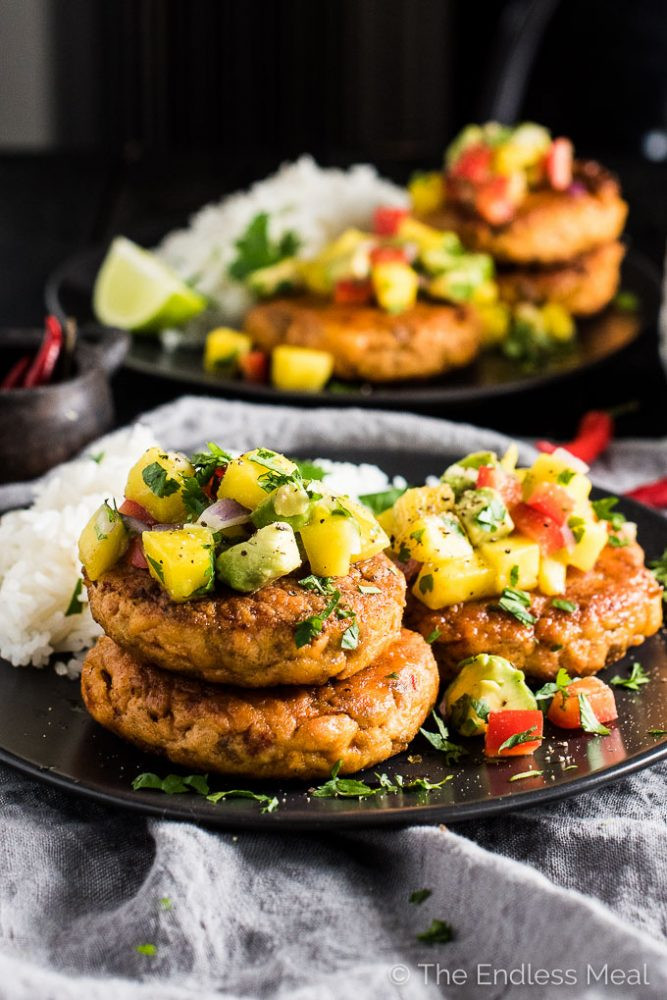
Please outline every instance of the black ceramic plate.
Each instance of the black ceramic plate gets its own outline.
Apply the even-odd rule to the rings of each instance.
[[[667,729],[667,643],[662,632],[601,675],[607,677],[628,671],[630,663],[639,659],[652,680],[639,694],[616,689],[619,718],[608,736],[568,735],[547,726],[546,740],[534,757],[513,758],[496,764],[484,762],[479,741],[468,741],[470,753],[454,768],[444,766],[441,755],[419,735],[407,751],[377,768],[378,772],[440,781],[449,772],[454,776],[442,789],[431,793],[407,793],[362,799],[311,799],[302,783],[249,783],[254,790],[279,796],[278,810],[263,815],[252,800],[227,800],[215,805],[194,794],[172,795],[151,791],[132,792],[131,780],[141,772],[152,771],[162,775],[185,772],[162,759],[141,753],[95,724],[84,711],[76,683],[59,677],[51,670],[15,669],[0,660],[3,696],[0,700],[0,759],[40,779],[101,802],[146,813],[202,822],[229,828],[298,829],[464,820],[549,801],[592,789],[667,757],[667,737],[650,736],[649,729]],[[447,466],[453,456],[381,452],[362,453],[346,451],[330,457],[350,461],[371,461],[392,475],[403,474],[414,484]],[[624,500],[620,508],[639,525],[639,537],[652,559],[667,547],[667,520],[638,504]],[[544,770],[542,776],[510,783],[511,776],[531,769]],[[212,791],[240,785],[211,778]],[[358,777],[377,783],[372,771]],[[561,758],[576,766],[565,770]]]
[[[426,382],[408,382],[384,387],[349,383],[317,393],[283,392],[267,385],[256,385],[207,373],[203,370],[201,349],[165,350],[156,337],[136,334],[125,360],[126,367],[147,374],[193,384],[224,395],[271,402],[411,408],[435,404],[451,406],[531,389],[597,365],[636,342],[640,336],[655,341],[660,295],[659,280],[652,265],[645,259],[631,251],[623,264],[622,287],[636,293],[641,303],[640,317],[610,309],[592,320],[582,321],[576,348],[537,371],[525,371],[518,364],[491,352],[484,352],[476,362],[457,372]],[[48,279],[45,295],[48,310],[57,314],[75,316],[80,322],[92,319],[91,297],[94,280],[104,255],[103,249],[90,249],[68,259]]]

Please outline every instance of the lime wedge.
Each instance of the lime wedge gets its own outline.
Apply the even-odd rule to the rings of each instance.
[[[97,319],[105,325],[136,331],[149,331],[181,325],[201,312],[207,304],[205,297],[191,288],[169,267],[153,254],[123,237],[117,237],[112,243],[96,279],[93,294],[93,307]]]

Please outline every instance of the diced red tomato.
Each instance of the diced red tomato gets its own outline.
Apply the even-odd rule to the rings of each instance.
[[[269,357],[266,352],[259,350],[252,350],[244,354],[241,354],[238,359],[238,364],[244,380],[254,383],[267,383],[269,379]]]
[[[574,510],[575,502],[566,490],[556,484],[547,482],[542,482],[537,484],[531,493],[527,501],[528,506],[554,521],[559,525],[563,525]]]
[[[372,283],[368,280],[359,281],[353,280],[340,280],[336,282],[334,289],[334,302],[338,304],[349,305],[361,305],[366,304],[371,301],[373,292]]]
[[[512,510],[512,518],[518,531],[522,534],[538,543],[542,551],[546,554],[551,554],[565,547],[570,548],[574,546],[575,542],[572,532],[566,524],[559,524],[551,518],[541,513],[524,503],[519,503]]]
[[[559,191],[567,190],[572,182],[573,152],[572,143],[566,138],[560,137],[553,141],[545,160],[545,171],[551,187]]]
[[[370,255],[371,264],[375,265],[379,263],[399,261],[397,262],[407,262],[407,256],[404,247],[393,245],[382,245],[371,250]]]
[[[493,153],[490,147],[481,144],[467,147],[453,165],[450,172],[453,177],[463,179],[475,184],[481,184],[488,180],[491,175],[491,170]]]
[[[496,712],[490,711],[488,719],[488,726],[485,736],[485,755],[491,757],[519,756],[531,754],[539,747],[543,736],[543,713],[539,710],[505,710]],[[534,738],[505,749],[500,749],[503,744],[514,735],[528,732],[534,730]]]
[[[135,518],[146,523],[148,526],[155,525],[156,521],[146,510],[143,506],[133,501],[126,498],[118,509],[120,514]]]
[[[386,236],[395,236],[401,221],[407,217],[409,213],[407,209],[388,206],[380,206],[375,210],[374,217],[374,231],[377,235]]]
[[[578,696],[582,694],[586,696],[593,712],[600,723],[611,722],[617,718],[617,712],[614,694],[611,688],[599,678],[590,676],[578,678],[572,681],[563,692],[559,692],[553,697],[547,713],[548,719],[555,725],[561,728],[572,729],[581,728],[581,720]]]
[[[492,225],[503,225],[511,220],[515,212],[515,206],[509,192],[509,178],[505,176],[497,176],[480,186],[475,197],[475,208],[482,217]]]
[[[141,538],[135,537],[131,539],[126,556],[127,562],[132,566],[139,569],[148,569],[148,564],[145,557]]]
[[[522,493],[521,484],[516,477],[497,466],[480,466],[476,483],[476,488],[492,488],[499,492],[509,510],[521,501]]]
[[[202,486],[203,492],[211,499],[216,499],[220,485],[226,471],[226,466],[217,468],[206,484]]]

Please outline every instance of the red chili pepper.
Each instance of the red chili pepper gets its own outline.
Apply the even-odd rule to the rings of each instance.
[[[606,450],[612,439],[614,427],[613,417],[606,411],[590,411],[583,416],[578,428],[575,438],[560,446],[589,465]],[[537,441],[537,449],[547,453],[551,453],[558,447],[549,441]]]
[[[63,333],[61,324],[55,316],[49,315],[45,321],[45,333],[39,350],[30,368],[25,377],[24,384],[25,388],[31,388],[48,383],[51,378],[61,351],[63,342]]]
[[[657,508],[667,508],[667,477],[645,484],[643,484],[626,493],[625,495],[646,505]]]
[[[25,374],[31,363],[31,355],[25,355],[18,361],[11,368],[0,384],[0,390],[10,390],[21,386]]]
[[[241,355],[238,360],[239,367],[245,381],[262,384],[268,382],[269,376],[269,357],[266,352],[259,350],[253,350]]]

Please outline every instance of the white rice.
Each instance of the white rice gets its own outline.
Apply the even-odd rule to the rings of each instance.
[[[138,423],[132,429],[118,431],[101,440],[82,457],[59,466],[38,487],[35,500],[30,508],[7,513],[0,520],[0,656],[16,666],[45,667],[54,656],[55,671],[73,678],[79,676],[85,652],[102,631],[90,614],[84,587],[80,596],[83,606],[81,612],[69,616],[65,614],[81,574],[77,551],[78,538],[86,522],[105,499],[122,500],[128,470],[146,449],[156,444],[153,433]],[[356,496],[381,491],[392,485],[406,485],[399,477],[391,482],[379,467],[367,464],[337,463],[320,457],[315,463],[326,470],[325,482],[332,491]]]
[[[269,213],[269,231],[272,239],[277,239],[290,230],[296,232],[301,242],[299,256],[311,256],[348,227],[370,228],[374,210],[380,205],[407,206],[408,200],[405,190],[380,177],[370,165],[357,165],[345,170],[320,168],[310,156],[304,156],[295,162],[283,165],[277,173],[251,187],[248,191],[236,193],[201,209],[191,219],[188,228],[169,233],[155,251],[180,274],[216,303],[224,320],[230,323],[237,323],[252,302],[244,285],[228,276],[228,268],[237,255],[235,244],[259,211]]]
[[[117,432],[95,444],[94,452],[100,462],[93,461],[88,455],[60,466],[38,487],[36,499],[30,508],[7,513],[0,520],[0,655],[16,666],[45,666],[53,654],[77,654],[55,664],[57,672],[77,676],[81,669],[82,655],[101,631],[90,615],[84,589],[81,595],[84,606],[81,614],[65,615],[81,572],[77,551],[77,542],[82,529],[92,514],[105,499],[122,498],[129,466],[149,447],[156,443],[151,432],[140,424],[131,429]]]

